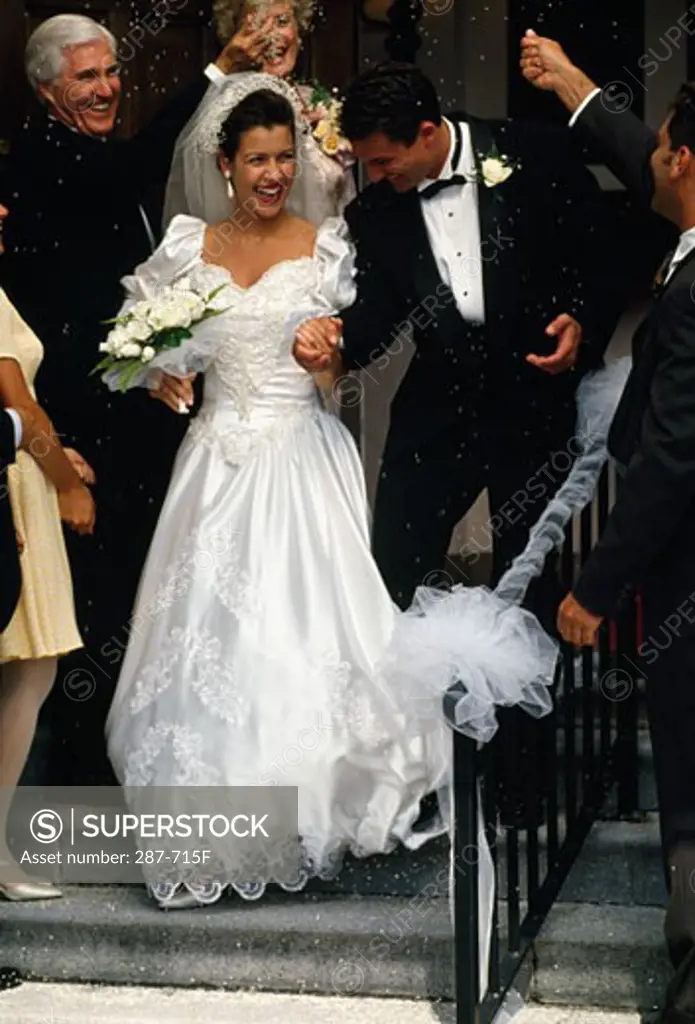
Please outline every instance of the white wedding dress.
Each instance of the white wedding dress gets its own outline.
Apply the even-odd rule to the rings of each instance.
[[[205,371],[205,401],[181,446],[141,582],[129,643],[107,725],[108,747],[116,773],[125,786],[285,785],[298,788],[303,870],[295,890],[310,877],[334,874],[346,850],[361,857],[391,850],[400,842],[413,850],[449,826],[439,818],[414,831],[423,796],[439,790],[446,808],[453,738],[441,710],[443,689],[460,678],[468,684],[456,710],[457,726],[480,741],[491,738],[496,704],[521,704],[536,715],[548,711],[556,649],[527,611],[503,608],[487,590],[460,588],[446,595],[423,590],[413,611],[403,614],[393,605],[370,552],[367,504],[361,462],[349,431],[324,408],[311,378],[292,358],[292,343],[297,325],[308,317],[336,313],[354,300],[354,259],[343,220],[334,217],[318,229],[314,256],[279,262],[245,290],[224,269],[202,262],[205,222],[182,214],[174,219],[159,250],[125,282],[129,306],[184,275],[220,292],[215,301],[226,311],[194,328],[194,337],[149,364],[176,373]],[[199,884],[184,874],[154,889],[164,902],[183,882],[205,902],[219,898],[225,878]],[[489,853],[482,837],[482,933],[488,934],[492,887]],[[234,882],[232,887],[243,897],[257,898],[265,887]]]

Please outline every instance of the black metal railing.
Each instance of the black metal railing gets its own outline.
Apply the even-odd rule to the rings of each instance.
[[[616,810],[622,818],[636,814],[638,806],[638,692],[634,666],[637,641],[637,605],[634,601],[623,610],[618,621],[603,626],[597,651],[564,648],[555,683],[553,712],[537,722],[517,711],[514,729],[504,728],[486,748],[478,749],[475,743],[458,733],[454,735],[455,818],[453,864],[457,1024],[489,1024],[517,978],[536,937],[612,787],[617,791]],[[559,567],[563,587],[568,591],[601,531],[609,510],[612,480],[605,469],[592,505],[586,508],[568,530]],[[496,884],[486,992],[481,997],[477,852],[480,846],[479,792],[485,829],[495,868]],[[494,778],[501,763],[517,766],[522,796],[518,820],[505,820],[506,801],[499,801],[506,780]],[[496,756],[496,743],[514,744],[512,755]]]

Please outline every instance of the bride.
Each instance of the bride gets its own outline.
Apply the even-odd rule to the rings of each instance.
[[[216,153],[221,180],[231,183],[229,217],[214,225],[186,215],[175,217],[159,249],[126,280],[126,310],[183,277],[216,294],[221,314],[196,325],[191,338],[156,355],[132,383],[149,387],[153,373],[205,372],[205,403],[184,438],[142,578],[130,639],[107,725],[109,754],[131,807],[146,786],[272,785],[297,787],[302,858],[301,877],[284,887],[294,891],[312,877],[334,874],[345,852],[361,857],[390,851],[400,843],[413,850],[448,827],[440,817],[416,828],[422,798],[438,790],[445,808],[450,775],[451,734],[441,712],[442,692],[464,679],[455,713],[457,727],[484,741],[494,732],[495,704],[521,704],[536,715],[547,711],[556,650],[528,611],[504,607],[486,590],[420,591],[415,608],[404,614],[393,605],[370,552],[367,505],[360,457],[349,433],[322,403],[314,379],[292,359],[293,340],[300,324],[318,315],[335,315],[355,299],[353,251],[342,219],[330,219],[317,229],[288,211],[287,201],[301,156],[301,115],[291,89],[277,78],[258,74],[227,90],[201,121],[195,141],[201,156]],[[214,902],[227,887],[244,898],[258,898],[266,887],[234,877],[198,878],[184,872],[150,888],[163,908]],[[489,927],[492,883],[488,851],[482,838],[484,865],[481,927]],[[283,756],[301,737],[328,724],[321,741],[307,745],[299,759]],[[254,211],[242,221],[238,210]]]

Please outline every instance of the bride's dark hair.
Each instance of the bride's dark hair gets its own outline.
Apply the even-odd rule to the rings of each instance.
[[[233,160],[239,151],[242,134],[257,127],[270,128],[281,126],[288,126],[295,140],[295,116],[292,106],[284,97],[269,89],[263,89],[254,92],[238,103],[223,122],[220,137],[220,149],[229,160]]]

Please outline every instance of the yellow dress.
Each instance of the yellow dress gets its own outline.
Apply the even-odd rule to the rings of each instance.
[[[9,490],[16,528],[26,544],[20,560],[22,568],[22,590],[17,608],[5,632],[0,635],[0,663],[18,659],[24,660],[60,655],[83,646],[75,619],[72,582],[59,512],[57,491],[29,452],[19,451],[16,464],[8,470]],[[12,358],[19,364],[29,389],[34,396],[34,380],[43,357],[43,346],[0,288],[0,358]]]

